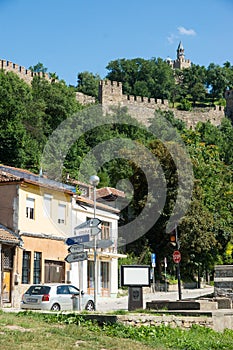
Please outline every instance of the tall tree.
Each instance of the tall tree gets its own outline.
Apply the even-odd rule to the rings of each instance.
[[[78,80],[77,91],[81,92],[87,95],[94,96],[92,97],[98,98],[99,81],[101,80],[100,76],[97,74],[95,74],[95,75],[86,71],[85,72],[79,73],[78,76]]]

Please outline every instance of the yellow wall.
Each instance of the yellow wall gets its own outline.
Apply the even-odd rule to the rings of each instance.
[[[42,262],[41,271],[42,274],[41,278],[41,282],[44,283],[44,264],[45,260],[51,260],[64,262],[64,260],[68,253],[68,246],[65,245],[64,241],[56,241],[58,240],[39,238],[22,236],[24,243],[23,249],[31,252],[31,279],[30,283],[33,283],[33,260],[34,252],[42,252],[42,257],[41,264]],[[17,255],[16,259],[18,260],[16,263],[18,267],[18,272],[21,277],[22,271],[23,251],[22,249],[18,249]],[[70,264],[66,264],[65,272],[70,269]]]
[[[19,221],[18,228],[20,231],[20,235],[24,232],[39,234],[44,234],[51,235],[59,237],[65,237],[70,236],[71,228],[71,196],[63,192],[53,190],[29,184],[21,184],[19,192]],[[27,197],[34,198],[35,200],[35,218],[33,219],[26,218],[26,201]],[[66,217],[65,224],[58,224],[58,207],[59,203],[62,204],[66,204]],[[51,217],[48,217],[45,212],[44,205],[44,194],[52,195],[52,200]]]

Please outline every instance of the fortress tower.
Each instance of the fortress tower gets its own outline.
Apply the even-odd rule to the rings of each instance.
[[[180,42],[177,49],[177,56],[176,60],[168,60],[168,63],[171,65],[173,69],[179,69],[190,68],[191,64],[191,61],[189,59],[185,59],[184,48],[181,41]]]

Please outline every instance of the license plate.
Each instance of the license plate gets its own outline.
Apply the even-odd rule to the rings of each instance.
[[[37,303],[38,300],[34,298],[28,298],[25,300],[29,303]]]

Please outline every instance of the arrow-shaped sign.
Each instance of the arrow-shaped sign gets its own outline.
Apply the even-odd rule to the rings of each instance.
[[[94,226],[95,227],[91,227],[83,228],[75,230],[76,235],[78,236],[82,235],[86,235],[86,234],[94,236],[95,235],[99,234],[101,231],[102,230],[98,227]]]
[[[84,245],[82,244],[73,244],[75,245],[71,245],[68,249],[68,252],[72,253],[76,253],[83,252],[84,248]]]
[[[107,239],[102,239],[104,240],[97,240],[96,243],[96,248],[100,248],[104,249],[109,247],[113,245],[113,242],[112,241]],[[84,248],[86,249],[90,249],[90,248],[94,249],[94,240],[90,241],[86,243],[84,243]]]
[[[96,218],[91,218],[93,219],[90,219],[83,223],[75,227],[74,230],[83,229],[81,228],[95,227],[99,225],[102,221],[100,219]]]
[[[70,253],[70,254],[66,256],[65,261],[69,263],[81,261],[89,259],[88,258],[87,252],[81,252],[79,253]]]
[[[85,242],[88,242],[89,240],[89,236],[90,238],[89,234],[81,236],[76,236],[70,237],[64,242],[68,245],[81,244]]]

